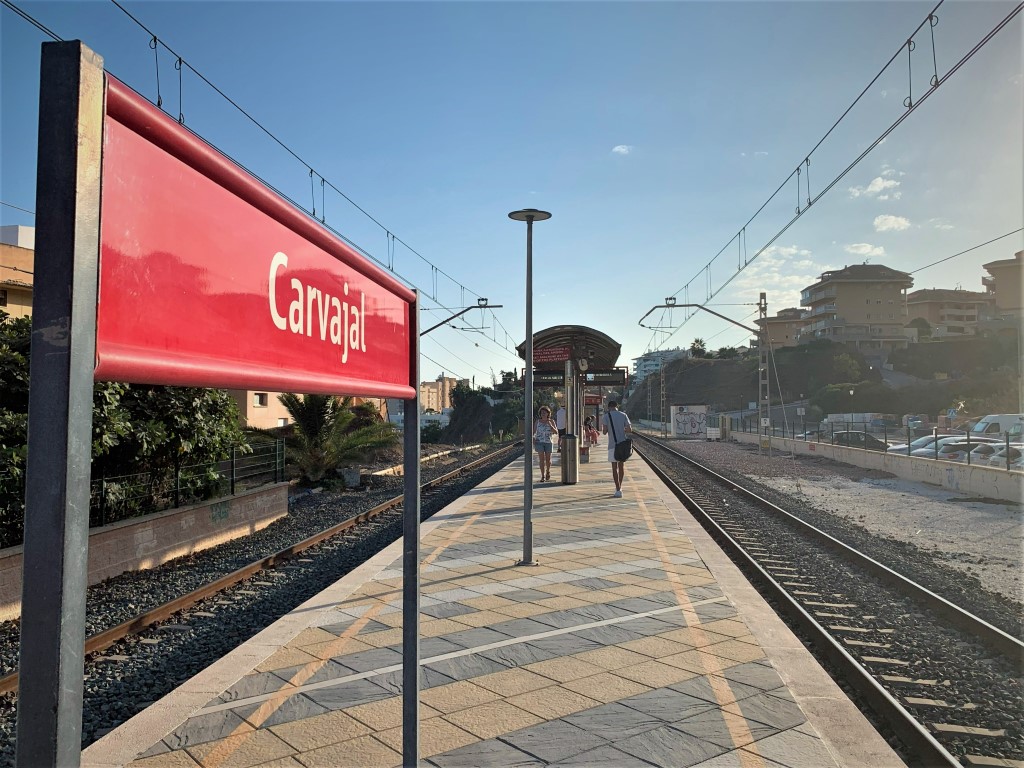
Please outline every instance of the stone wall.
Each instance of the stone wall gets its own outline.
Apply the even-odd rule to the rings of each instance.
[[[178,557],[203,550],[259,530],[287,514],[288,483],[279,483],[240,493],[235,496],[122,521],[91,530],[89,538],[88,584],[93,585],[124,572],[152,568]],[[19,617],[22,586],[22,546],[0,550],[0,621]]]

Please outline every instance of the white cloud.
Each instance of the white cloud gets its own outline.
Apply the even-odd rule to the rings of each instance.
[[[610,152],[621,155],[627,155],[632,152],[634,148],[632,145],[628,145],[620,144],[612,148]]]
[[[878,195],[877,199],[881,201],[895,200],[899,200],[902,196],[902,192],[896,191],[891,193],[887,194]]]
[[[844,246],[844,250],[848,253],[859,256],[870,257],[881,257],[885,255],[884,247],[880,246],[873,246],[867,243],[856,243]]]
[[[754,154],[755,157],[767,157],[769,153],[765,151],[755,151]]]
[[[766,249],[757,260],[748,265],[734,282],[737,299],[756,301],[760,292],[766,291],[771,313],[782,308],[799,306],[800,291],[807,286],[813,284],[824,269],[821,265],[814,262],[810,251],[795,245],[772,246]]]
[[[900,231],[908,229],[911,225],[910,221],[905,217],[889,215],[880,215],[874,218],[873,224],[876,232],[893,231]]]
[[[888,190],[895,190],[900,186],[901,182],[881,176],[877,176],[865,187],[849,187],[850,198],[857,198],[862,196],[869,197],[876,196]],[[890,197],[899,192],[889,192]],[[883,172],[883,175],[889,173],[891,169]]]
[[[927,223],[934,227],[936,229],[946,231],[956,228],[951,224],[940,218],[933,218],[929,219]]]

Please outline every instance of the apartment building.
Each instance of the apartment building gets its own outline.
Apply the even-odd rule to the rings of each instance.
[[[933,338],[976,334],[978,322],[988,319],[992,316],[993,299],[989,294],[956,289],[921,289],[907,294],[908,322],[920,318],[928,322]]]
[[[451,393],[460,382],[461,381],[451,377],[445,377],[442,373],[434,382],[420,382],[420,406],[423,411],[432,411],[440,414],[444,409],[452,408]],[[460,383],[469,384],[466,379]]]
[[[773,348],[797,346],[800,332],[804,325],[803,312],[798,308],[786,308],[778,312],[775,316],[767,318],[762,323],[760,319],[756,321],[759,327],[766,326],[769,338]]]
[[[664,365],[673,360],[689,356],[689,351],[677,347],[672,349],[651,351],[633,359],[633,377],[632,384],[634,388],[649,375],[659,372]]]
[[[0,309],[15,318],[30,316],[32,311],[34,248],[35,228],[18,225],[0,226]]]
[[[983,268],[990,274],[982,277],[982,282],[995,304],[995,316],[1001,318],[1024,318],[1024,301],[1022,301],[1022,290],[1024,290],[1024,251],[1018,251],[1013,258],[995,261],[983,265]]]
[[[800,331],[798,341],[802,343],[825,339],[857,348],[868,358],[884,361],[890,351],[908,346],[909,340],[904,331],[908,318],[905,291],[914,284],[909,274],[882,265],[860,264],[822,273],[818,281],[801,292],[804,326]]]

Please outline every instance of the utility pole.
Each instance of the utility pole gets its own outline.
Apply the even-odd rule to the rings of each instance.
[[[663,356],[661,361],[660,372],[660,402],[661,409],[660,416],[662,428],[661,431],[663,437],[667,437],[668,433],[666,423],[666,406],[667,402],[666,379],[665,375],[666,361]]]
[[[769,380],[769,363],[768,359],[769,347],[767,320],[767,308],[766,293],[761,292],[759,296],[758,308],[759,386],[758,411],[759,421],[759,454],[767,450],[767,455],[771,457],[770,403]]]

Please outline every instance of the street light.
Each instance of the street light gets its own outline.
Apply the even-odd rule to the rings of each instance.
[[[527,222],[526,277],[526,334],[525,351],[524,462],[524,532],[523,555],[518,565],[535,565],[532,550],[533,543],[531,514],[532,510],[532,435],[528,434],[529,426],[533,421],[533,340],[532,317],[532,234],[533,222],[551,219],[551,213],[534,209],[524,209],[508,213],[509,219]]]

